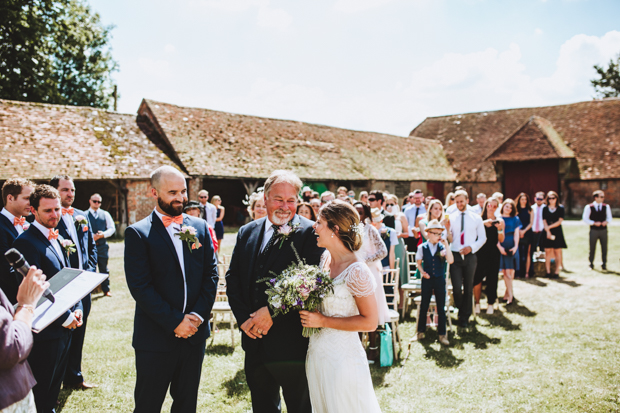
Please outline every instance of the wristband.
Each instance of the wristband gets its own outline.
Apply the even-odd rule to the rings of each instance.
[[[498,234],[501,234],[505,231],[502,230],[498,230]]]
[[[34,314],[34,307],[33,305],[23,304],[19,304],[16,308],[16,309],[23,308],[26,310],[28,310],[33,316]]]

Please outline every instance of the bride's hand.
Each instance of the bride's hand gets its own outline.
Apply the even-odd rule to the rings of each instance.
[[[303,310],[299,312],[301,318],[302,326],[310,328],[319,328],[324,327],[325,316],[318,312],[312,312]]]

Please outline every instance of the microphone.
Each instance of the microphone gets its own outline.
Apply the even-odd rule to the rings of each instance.
[[[30,266],[21,253],[15,248],[11,248],[4,254],[7,260],[12,267],[24,277],[25,277],[30,269]],[[55,298],[48,287],[43,294],[44,297],[53,303],[55,302]]]

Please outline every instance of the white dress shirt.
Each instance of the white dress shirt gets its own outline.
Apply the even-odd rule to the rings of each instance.
[[[181,269],[183,277],[184,285],[184,295],[183,312],[185,312],[187,303],[187,286],[185,270],[184,266],[183,241],[177,236],[174,234],[180,233],[181,225],[173,223],[165,228],[169,235],[175,248]],[[155,213],[163,223],[162,215],[156,208],[154,211]],[[191,314],[195,315],[201,319],[201,322],[205,322],[204,321],[203,317],[193,311]]]
[[[68,260],[65,253],[58,240],[56,239],[49,240],[49,235],[50,229],[45,227],[35,220],[32,225],[34,225],[44,236],[50,243],[54,248],[63,263],[63,267],[68,266]],[[71,324],[75,319],[74,315],[71,311],[69,317],[63,322],[62,326],[65,327]]]
[[[540,232],[544,231],[544,225],[542,215],[543,210],[545,206],[545,204],[541,204],[540,207],[536,203],[531,206],[531,208],[533,213],[532,226],[532,231],[535,232]]]
[[[272,227],[273,223],[268,218],[265,220],[264,229],[264,233],[261,245],[260,252],[262,252],[265,248],[271,238],[273,234],[274,230]]]
[[[83,269],[83,263],[82,252],[78,241],[77,232],[75,227],[75,223],[74,216],[71,215],[67,213],[62,215],[63,222],[64,222],[71,239],[75,243],[76,252],[74,252],[78,255],[79,269]]]
[[[590,219],[591,206],[589,204],[585,206],[583,213],[582,219],[587,225],[594,226],[594,221]],[[607,224],[611,223],[612,217],[610,206],[606,204],[606,220]],[[596,202],[593,202],[593,207],[594,205],[595,210],[600,211],[604,204]]]
[[[451,248],[452,252],[458,252],[463,248],[468,246],[472,249],[471,253],[475,253],[486,243],[486,234],[482,218],[468,209],[464,213],[457,209],[457,211],[449,215],[450,223],[450,227],[453,237]],[[461,243],[461,215],[464,214],[464,243]]]
[[[471,211],[479,215],[483,214],[482,213],[482,207],[478,204],[477,204],[472,207],[471,206]]]
[[[14,222],[15,216],[9,212],[6,208],[3,208],[1,212],[0,213],[9,219],[12,224],[14,224]],[[14,225],[14,227],[18,233],[19,236],[24,230],[23,226],[21,225]]]
[[[411,228],[416,226],[416,219],[427,212],[425,207],[423,203],[418,206],[413,204],[406,208],[404,212],[408,222],[408,233],[410,237],[414,237]],[[416,214],[416,209],[418,209],[417,217]]]
[[[211,228],[214,228],[215,226],[216,221],[217,217],[217,207],[211,203],[207,202],[206,204],[201,204],[204,208],[205,212],[205,216],[208,224],[209,224]]]
[[[114,221],[111,216],[107,211],[100,209],[96,211],[91,208],[89,208],[87,212],[92,214],[95,218],[99,218],[99,214],[103,214],[106,221],[106,230],[102,231],[104,236],[104,238],[108,238],[112,236],[115,232],[115,225]]]
[[[416,261],[419,260],[423,260],[423,245],[426,243],[421,243],[418,247],[416,254]],[[435,244],[428,242],[430,253],[434,256],[438,248],[439,243]]]

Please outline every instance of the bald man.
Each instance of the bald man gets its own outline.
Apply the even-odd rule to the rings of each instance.
[[[127,228],[125,235],[125,270],[128,287],[136,302],[133,343],[135,351],[137,376],[135,391],[135,412],[160,412],[169,387],[173,402],[171,412],[195,412],[206,340],[209,335],[209,317],[215,298],[218,273],[213,246],[205,220],[181,213],[188,202],[185,178],[178,170],[168,166],[157,168],[151,175],[151,193],[157,200],[157,206],[150,216]]]

